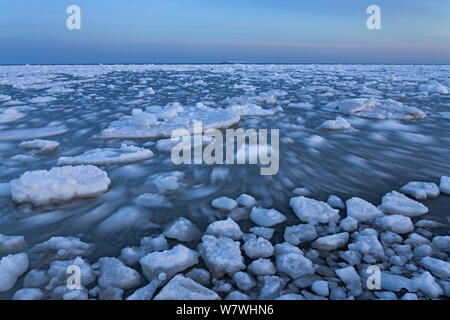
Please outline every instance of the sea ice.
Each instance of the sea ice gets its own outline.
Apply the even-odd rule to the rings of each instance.
[[[310,242],[317,238],[318,235],[314,225],[312,224],[302,224],[294,226],[289,226],[285,228],[284,238],[286,242],[290,243],[292,245],[297,246],[304,243]]]
[[[245,242],[243,246],[243,248],[247,256],[252,259],[265,258],[267,258],[273,255],[274,249],[270,241],[267,240],[263,238],[254,236],[250,236]]]
[[[384,252],[382,244],[378,241],[377,232],[373,229],[365,229],[356,237],[356,241],[347,245],[350,250],[357,251],[362,255],[370,255],[376,258],[380,259],[384,257]]]
[[[24,236],[8,236],[0,234],[0,255],[2,254],[6,254],[17,253],[23,250],[26,244],[24,238]]]
[[[146,278],[150,280],[157,279],[161,274],[165,274],[167,280],[175,275],[198,263],[198,258],[199,254],[197,252],[182,245],[177,245],[171,249],[160,252],[153,252],[140,259],[140,264]]]
[[[38,139],[33,139],[35,140],[24,141],[19,144],[19,148],[20,147],[24,149],[37,150],[41,152],[49,152],[55,150],[59,145],[59,143],[54,141]]]
[[[45,293],[41,290],[36,288],[24,288],[17,291],[16,291],[12,299],[15,300],[39,300],[43,299]]]
[[[259,207],[254,207],[250,213],[250,217],[253,222],[259,226],[264,227],[271,227],[284,222],[286,218],[283,214],[274,209],[266,209]]]
[[[249,195],[245,194],[241,194],[236,200],[237,203],[242,206],[246,207],[250,207],[254,206],[256,202],[255,198]]]
[[[30,257],[34,260],[42,261],[63,260],[68,260],[76,258],[78,256],[86,256],[90,251],[92,247],[90,244],[82,242],[79,238],[75,237],[54,237],[44,242],[35,245],[30,251]]]
[[[14,201],[19,203],[30,202],[36,205],[42,205],[53,202],[67,201],[73,198],[92,197],[107,191],[110,181],[106,172],[94,166],[89,165],[87,166],[75,166],[55,167],[49,170],[26,171],[21,177],[10,182],[11,186],[11,194]]]
[[[441,192],[450,195],[450,177],[446,176],[442,176],[440,180],[440,185],[439,187]]]
[[[419,91],[424,92],[433,93],[444,94],[448,94],[448,90],[446,86],[442,85],[442,84],[435,80],[431,80],[428,84],[423,84],[419,85]]]
[[[230,211],[236,208],[238,204],[236,201],[227,197],[219,197],[221,198],[214,199],[211,204],[214,208],[226,211]]]
[[[352,129],[352,126],[343,118],[338,116],[335,120],[328,120],[322,123],[319,127],[320,129],[333,130],[347,130]]]
[[[163,287],[159,293],[154,299],[157,300],[219,300],[220,298],[215,292],[201,285],[193,280],[182,275],[179,274],[174,277]]]
[[[140,282],[141,278],[138,272],[133,269],[126,266],[119,260],[115,258],[109,257],[103,257],[98,260],[98,262],[92,266],[94,269],[99,271],[98,285],[104,289],[111,287],[124,290],[133,288],[137,286]]]
[[[23,253],[13,254],[1,258],[0,263],[0,292],[5,292],[13,288],[18,278],[27,271],[29,263],[27,254]]]
[[[226,273],[232,276],[236,272],[246,268],[245,266],[243,258],[241,254],[240,243],[229,238],[219,238],[209,235],[204,235],[202,238],[202,243],[199,243],[198,250],[213,276],[217,278],[221,277]]]
[[[349,295],[356,296],[354,297],[358,296],[362,293],[361,284],[361,278],[352,266],[351,266],[344,268],[335,270],[336,273],[339,278],[346,284],[347,288],[349,291]]]
[[[376,222],[377,225],[384,230],[391,231],[400,234],[412,232],[414,230],[414,226],[410,218],[406,216],[394,214],[395,215],[386,215],[377,219]]]
[[[375,220],[378,217],[382,216],[383,214],[379,209],[372,204],[360,198],[354,197],[346,201],[347,211],[347,216],[355,219],[361,222],[367,222]]]
[[[315,240],[311,245],[311,247],[316,249],[323,250],[334,250],[338,248],[340,248],[346,245],[348,241],[350,235],[346,232],[342,232],[344,233],[340,233],[321,237]]]
[[[187,219],[183,217],[180,217],[174,222],[164,231],[164,235],[168,238],[175,239],[179,241],[186,242],[190,242],[198,240],[201,238],[201,233],[197,226]]]
[[[410,182],[403,186],[400,190],[401,192],[411,196],[418,200],[424,200],[428,198],[434,198],[438,197],[440,192],[438,186],[434,183],[426,182],[412,181],[414,182]]]
[[[26,115],[20,112],[15,108],[8,108],[0,111],[0,124],[2,124],[12,122],[22,118]]]
[[[327,201],[327,204],[331,206],[333,208],[340,209],[344,209],[345,207],[344,203],[343,202],[338,196],[334,195],[330,195]]]
[[[212,223],[207,227],[206,234],[212,235],[218,237],[226,237],[234,240],[238,240],[242,238],[243,234],[239,226],[236,222],[230,218],[228,218],[225,220],[216,221]]]
[[[295,213],[301,221],[305,222],[318,223],[328,223],[332,221],[338,221],[339,217],[338,210],[330,207],[327,203],[313,199],[308,198],[301,196],[299,197],[291,198],[289,202]]]
[[[277,254],[276,259],[276,267],[279,272],[284,273],[290,276],[294,280],[300,277],[309,275],[314,274],[315,271],[313,267],[312,262],[301,254],[292,252],[293,253],[289,253]]]
[[[110,165],[131,163],[149,159],[154,156],[153,155],[152,151],[134,146],[129,146],[123,143],[119,149],[108,148],[102,149],[96,149],[88,151],[81,155],[72,157],[59,157],[57,164],[60,165]]]
[[[386,213],[403,215],[411,217],[422,215],[428,212],[428,208],[422,204],[416,201],[409,198],[403,194],[395,191],[393,191],[383,196],[381,205],[381,209]]]
[[[382,100],[363,98],[358,98],[354,99],[347,99],[335,102],[330,102],[324,108],[331,111],[340,112],[346,115],[354,115],[367,118],[382,119],[397,119],[402,120],[421,119],[425,117],[425,113],[421,110],[415,107],[405,106],[401,103],[392,99]]]
[[[420,260],[420,264],[426,269],[430,271],[435,275],[443,279],[449,279],[450,277],[450,263],[442,260],[431,257],[424,257]]]

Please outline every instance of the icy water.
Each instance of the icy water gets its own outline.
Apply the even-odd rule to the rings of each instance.
[[[155,154],[151,159],[129,164],[98,166],[108,173],[111,183],[107,192],[94,198],[72,200],[68,202],[35,206],[25,203],[14,203],[10,195],[0,197],[0,234],[23,235],[30,246],[56,235],[75,235],[87,242],[96,243],[96,256],[118,255],[123,247],[137,245],[142,235],[159,235],[167,224],[180,216],[188,217],[203,230],[209,222],[216,220],[222,214],[210,206],[212,200],[221,196],[235,198],[244,192],[255,196],[260,206],[277,209],[294,221],[294,215],[288,203],[296,187],[309,188],[312,198],[326,201],[329,195],[335,194],[345,200],[356,195],[378,205],[383,195],[411,181],[418,180],[438,183],[441,175],[450,175],[450,95],[444,91],[450,86],[449,66],[361,65],[101,65],[95,66],[0,66],[0,169],[0,183],[7,183],[28,171],[54,168],[59,157],[79,155],[96,148],[120,148],[122,143],[150,149]],[[131,115],[134,108],[144,109],[151,106],[164,106],[175,104],[194,107],[199,103],[212,108],[223,108],[251,103],[276,112],[269,116],[241,116],[235,128],[280,129],[280,170],[276,176],[260,176],[258,166],[244,165],[174,165],[169,154],[155,149],[156,139],[103,139],[102,132],[118,120]],[[426,116],[413,119],[396,110],[394,104],[388,111],[375,109],[371,114],[342,114],[330,107],[330,103],[357,98],[375,99],[383,104],[391,99],[424,112]],[[153,181],[163,173],[182,171],[174,188],[161,193],[166,197],[159,208],[150,208],[135,200],[143,193],[157,193]],[[449,215],[450,197],[442,194],[438,199],[424,201],[430,210],[429,216],[446,223]],[[23,140],[46,139],[61,143],[56,151],[45,153],[24,150],[18,146]],[[325,130],[319,127],[325,120],[333,120],[338,116],[345,118],[352,126],[352,130]]]

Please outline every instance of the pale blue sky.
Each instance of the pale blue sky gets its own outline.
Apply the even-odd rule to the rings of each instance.
[[[206,63],[236,60],[259,62],[306,63],[310,62],[379,63],[450,63],[450,0],[316,0],[312,1],[290,0],[135,0],[123,1],[101,0],[0,0],[0,64],[17,63],[138,63],[193,62]],[[366,8],[371,4],[378,4],[381,9],[382,30],[367,30],[366,25]],[[66,9],[71,3],[81,7],[82,30],[68,30],[66,26]]]

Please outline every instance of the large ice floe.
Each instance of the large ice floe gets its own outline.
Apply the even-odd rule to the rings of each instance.
[[[30,202],[35,205],[41,205],[54,202],[67,201],[73,198],[93,197],[107,191],[108,187],[111,182],[106,172],[94,166],[89,165],[85,166],[72,166],[56,167],[49,170],[44,170],[30,171],[26,172],[17,179],[11,181],[11,194],[14,201],[18,203]]]
[[[81,155],[72,157],[59,157],[57,164],[62,166],[67,165],[110,165],[130,163],[150,159],[153,155],[152,151],[134,146],[130,146],[123,143],[120,148],[116,149],[110,148],[90,150]]]

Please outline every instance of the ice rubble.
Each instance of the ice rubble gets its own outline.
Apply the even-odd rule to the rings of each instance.
[[[74,166],[56,167],[48,170],[26,171],[21,177],[10,182],[11,186],[11,194],[14,201],[19,203],[30,202],[36,205],[43,205],[53,202],[66,201],[75,198],[96,196],[107,191],[110,181],[106,172],[94,166],[89,165],[85,166]]]
[[[17,253],[23,250],[26,244],[23,236],[8,236],[0,234],[0,255],[2,254],[6,254]]]
[[[324,236],[317,239],[311,244],[311,247],[320,250],[334,250],[342,247],[346,245],[347,243],[349,238],[349,234],[346,232],[342,232],[344,233],[339,233],[331,235]]]
[[[33,150],[37,150],[41,152],[49,152],[55,150],[59,145],[59,143],[54,141],[39,139],[33,139],[35,140],[24,141],[19,144],[19,147],[26,149]]]
[[[325,110],[340,112],[346,115],[354,115],[367,118],[382,119],[395,119],[404,120],[421,119],[425,117],[425,113],[416,107],[405,106],[401,103],[392,99],[382,100],[363,98],[357,98],[353,99],[346,99],[339,101],[329,103],[325,106]]]
[[[153,155],[152,151],[123,143],[120,148],[116,149],[112,148],[96,149],[88,151],[81,155],[72,157],[59,157],[57,164],[62,166],[67,165],[106,165],[125,164],[150,159]]]
[[[206,234],[212,235],[218,237],[226,237],[234,240],[238,240],[242,238],[243,234],[238,224],[231,218],[227,218],[226,220],[222,220],[216,221],[207,226]]]
[[[178,104],[162,107],[149,107],[146,111],[134,112],[132,116],[128,116],[114,122],[107,128],[102,131],[101,138],[117,138],[121,139],[142,138],[150,139],[151,138],[164,138],[171,137],[173,131],[177,129],[183,129],[187,130],[192,134],[194,131],[194,121],[201,121],[203,131],[211,128],[222,129],[227,128],[240,121],[240,114],[232,110],[219,108],[212,108],[184,107]]]

